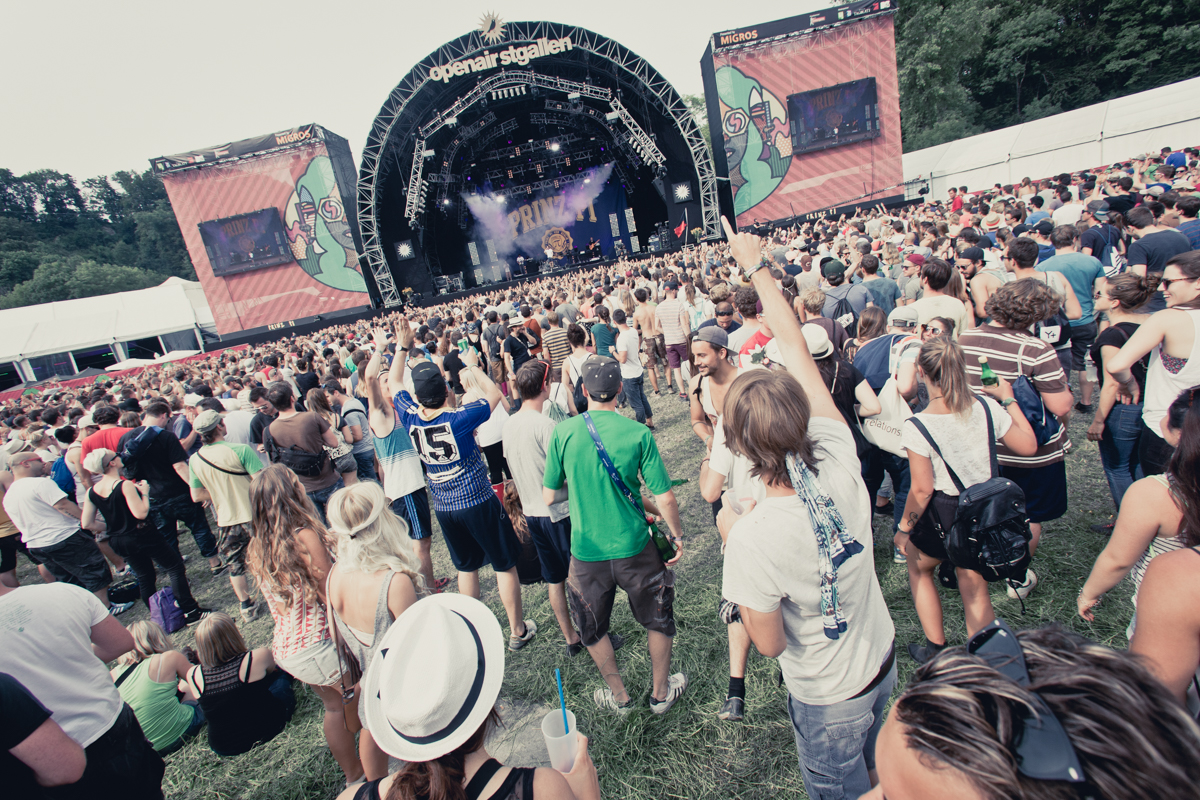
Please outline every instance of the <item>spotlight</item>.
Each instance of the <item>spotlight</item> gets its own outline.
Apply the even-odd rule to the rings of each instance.
[[[443,199],[443,206],[448,206],[452,203],[451,202],[449,198]]]
[[[692,191],[690,181],[672,184],[672,192],[675,202],[685,202],[692,200]]]
[[[550,150],[554,152],[558,152],[560,149],[560,144],[556,142],[550,145]]]
[[[395,243],[395,250],[398,260],[406,260],[415,257],[415,251],[411,240],[405,240]]]
[[[581,99],[581,94],[578,92],[572,92],[567,94],[567,100],[577,100]]]

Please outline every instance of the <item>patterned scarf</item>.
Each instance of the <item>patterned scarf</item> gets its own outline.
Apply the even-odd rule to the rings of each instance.
[[[844,521],[831,498],[824,492],[812,470],[794,454],[788,454],[786,461],[790,478],[797,495],[805,505],[818,544],[818,565],[821,577],[821,609],[825,636],[835,640],[847,630],[847,623],[842,613],[838,596],[837,569],[845,560],[863,550],[863,546],[847,533]]]

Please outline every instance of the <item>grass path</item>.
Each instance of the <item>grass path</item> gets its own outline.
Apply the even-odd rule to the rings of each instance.
[[[659,446],[672,477],[692,480],[676,489],[685,531],[685,555],[678,569],[673,670],[688,673],[688,692],[668,715],[656,718],[644,704],[651,680],[646,638],[619,593],[612,626],[628,638],[617,659],[627,687],[643,707],[623,719],[597,711],[590,701],[592,691],[602,685],[597,670],[585,653],[568,660],[542,584],[524,589],[525,614],[539,623],[539,638],[522,652],[508,654],[503,698],[520,709],[557,703],[554,668],[561,668],[568,701],[590,743],[605,798],[804,798],[793,738],[775,663],[752,652],[747,675],[746,721],[728,724],[715,718],[729,678],[726,630],[716,617],[721,579],[719,540],[709,507],[699,495],[696,477],[703,446],[690,430],[686,405],[671,396],[652,396]],[[1132,611],[1128,584],[1117,588],[1097,613],[1096,623],[1086,623],[1075,614],[1075,598],[1106,539],[1087,528],[1112,516],[1112,505],[1095,445],[1085,439],[1086,420],[1075,419],[1070,427],[1075,446],[1067,461],[1071,508],[1065,518],[1047,525],[1034,565],[1042,582],[1022,609],[995,585],[991,594],[998,614],[1020,628],[1058,621],[1093,639],[1121,648],[1127,646],[1124,633]],[[168,797],[188,800],[237,798],[319,800],[334,796],[342,783],[321,731],[321,705],[310,691],[300,689],[296,718],[277,739],[240,757],[220,759],[208,749],[205,734],[168,759],[164,789]],[[897,649],[923,638],[911,600],[904,566],[892,563],[890,524],[876,517],[875,565],[897,629]],[[236,614],[236,603],[227,579],[209,577],[189,535],[180,539],[189,558],[189,578],[200,603]],[[960,645],[966,638],[959,595],[943,592],[949,642]],[[272,624],[268,616],[242,626],[250,646],[270,645]],[[518,753],[540,753],[540,732],[528,724],[516,743]],[[482,577],[484,600],[504,619],[493,576],[487,568]],[[440,534],[435,534],[434,559],[439,576],[454,574]],[[899,684],[905,684],[915,665],[901,654]],[[147,614],[140,606],[120,618],[127,625]],[[35,582],[36,574],[22,561],[22,581]],[[191,634],[183,630],[173,637],[180,644],[191,643]]]

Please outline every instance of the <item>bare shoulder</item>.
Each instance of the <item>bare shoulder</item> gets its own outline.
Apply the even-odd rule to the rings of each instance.
[[[537,767],[534,774],[534,796],[542,800],[575,800],[575,795],[563,774],[551,768],[543,767]]]

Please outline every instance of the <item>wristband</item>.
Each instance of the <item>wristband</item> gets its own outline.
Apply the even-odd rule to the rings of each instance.
[[[1006,398],[1000,402],[1002,406],[1006,409],[1017,402],[1015,398],[1009,397],[1011,398]]]

